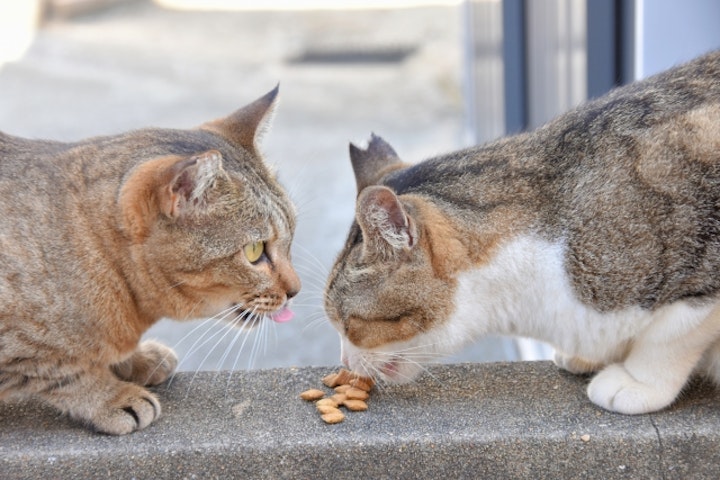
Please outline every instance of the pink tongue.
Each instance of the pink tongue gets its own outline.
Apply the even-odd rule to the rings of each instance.
[[[278,323],[282,323],[289,322],[294,316],[294,312],[287,308],[283,308],[280,312],[275,313],[271,315],[272,320]]]

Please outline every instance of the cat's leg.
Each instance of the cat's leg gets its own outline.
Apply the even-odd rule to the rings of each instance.
[[[628,355],[623,362],[610,365],[597,374],[588,387],[589,398],[598,405],[609,410],[627,414],[640,414],[659,410],[672,404],[705,351],[715,340],[720,330],[720,307],[716,306],[708,314],[708,308],[692,307],[686,304],[676,304],[657,313],[657,317],[635,340]]]
[[[556,350],[554,356],[554,362],[556,366],[574,374],[587,374],[596,372],[602,368],[602,364],[595,363],[578,356],[570,356]]]
[[[98,367],[92,370],[84,371],[56,379],[29,379],[33,384],[30,392],[73,418],[82,422],[91,428],[99,432],[117,435],[127,434],[146,427],[161,415],[161,408],[157,397],[137,384],[119,380],[109,368]]]
[[[711,380],[718,385],[720,385],[720,339],[718,339],[706,350],[700,363],[697,369],[697,373]]]
[[[167,380],[174,371],[178,363],[178,359],[173,350],[160,343],[150,340],[140,343],[138,347],[128,359],[118,364],[112,366],[113,372],[121,379],[145,386],[150,386],[157,385]]]

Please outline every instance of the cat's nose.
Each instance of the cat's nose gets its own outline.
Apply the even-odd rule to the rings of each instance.
[[[284,284],[288,301],[292,298],[297,295],[301,288],[301,281],[293,269],[286,275]]]

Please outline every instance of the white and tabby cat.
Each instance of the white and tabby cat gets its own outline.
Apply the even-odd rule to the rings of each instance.
[[[588,386],[589,399],[605,409],[630,414],[649,412],[671,405],[693,372],[704,373],[720,383],[720,52],[714,52],[641,82],[621,88],[559,117],[536,131],[434,158],[412,166],[403,164],[389,145],[374,135],[365,151],[351,145],[351,157],[358,189],[355,224],[329,278],[326,291],[326,312],[342,338],[343,361],[356,371],[392,382],[409,381],[423,369],[418,363],[455,350],[484,334],[493,333],[532,337],[554,345],[557,365],[576,373],[598,372]]]

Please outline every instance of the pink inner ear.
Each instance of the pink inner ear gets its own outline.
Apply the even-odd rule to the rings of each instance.
[[[184,169],[175,179],[172,186],[172,191],[184,196],[185,198],[189,198],[192,194],[195,187],[195,182],[189,167],[192,167],[197,162],[194,162]]]
[[[392,200],[384,205],[383,206],[388,214],[388,219],[395,228],[397,230],[401,230],[407,228],[407,224],[408,225],[406,216],[401,206],[396,202]]]
[[[179,197],[173,190],[170,186],[166,188],[168,192],[166,196],[164,204],[161,207],[162,212],[169,217],[174,218],[178,217]]]

